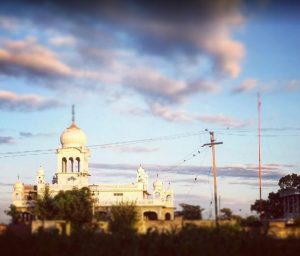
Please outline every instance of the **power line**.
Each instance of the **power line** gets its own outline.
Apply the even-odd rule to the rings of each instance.
[[[203,131],[197,131],[199,132],[194,132],[178,134],[164,136],[158,137],[149,138],[137,140],[133,140],[114,142],[113,143],[97,144],[87,146],[87,148],[95,148],[93,149],[102,148],[107,148],[115,146],[126,145],[132,144],[145,143],[159,141],[173,140],[178,139],[195,136],[206,133]],[[55,153],[56,149],[40,149],[36,150],[15,151],[7,152],[0,152],[0,158],[16,157],[38,155],[51,154]]]

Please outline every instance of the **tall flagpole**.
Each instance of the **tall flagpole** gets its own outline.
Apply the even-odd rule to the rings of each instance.
[[[261,168],[261,104],[260,93],[257,94],[257,98],[258,116],[258,167],[259,185],[259,196],[260,202],[262,199],[262,185]]]

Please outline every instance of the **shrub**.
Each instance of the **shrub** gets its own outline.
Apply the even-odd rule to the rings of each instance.
[[[136,230],[136,225],[138,220],[138,216],[136,207],[134,203],[121,203],[118,205],[112,206],[111,209],[111,214],[109,222],[109,230],[113,233],[136,233],[137,229]]]

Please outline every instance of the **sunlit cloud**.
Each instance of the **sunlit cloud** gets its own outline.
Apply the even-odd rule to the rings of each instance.
[[[256,79],[249,79],[245,80],[237,87],[233,89],[233,93],[242,93],[250,91],[254,89],[257,85],[257,83],[258,83]]]
[[[222,114],[203,114],[189,113],[183,110],[175,110],[167,106],[157,103],[152,103],[149,109],[132,108],[128,109],[128,113],[135,115],[139,115],[148,114],[156,116],[161,118],[169,122],[180,123],[185,123],[202,122],[206,124],[214,124],[230,128],[240,128],[249,125],[249,122],[240,120],[232,117],[226,116]]]
[[[48,99],[36,94],[17,94],[13,92],[9,91],[0,91],[0,110],[11,111],[25,111],[23,112],[32,111],[37,111],[49,109],[54,108],[56,108],[62,105],[60,102],[54,99]]]

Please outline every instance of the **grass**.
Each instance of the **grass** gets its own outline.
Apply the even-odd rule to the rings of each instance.
[[[186,255],[203,255],[207,256],[212,255],[225,256],[234,255],[262,255],[266,256],[270,255],[274,256],[279,255],[296,255],[300,250],[300,240],[291,238],[283,240],[276,239],[256,233],[246,232],[240,230],[233,227],[221,227],[220,229],[206,228],[187,227],[179,232],[172,232],[160,234],[156,232],[151,232],[141,235],[130,232],[128,233],[120,233],[116,232],[112,234],[101,233],[97,234],[90,232],[79,233],[68,237],[47,233],[41,233],[37,235],[27,235],[17,236],[10,233],[0,236],[0,241],[1,255],[41,255],[45,256],[52,255],[59,256],[66,255],[70,256],[83,255],[128,255],[132,256],[137,255],[149,256]]]

